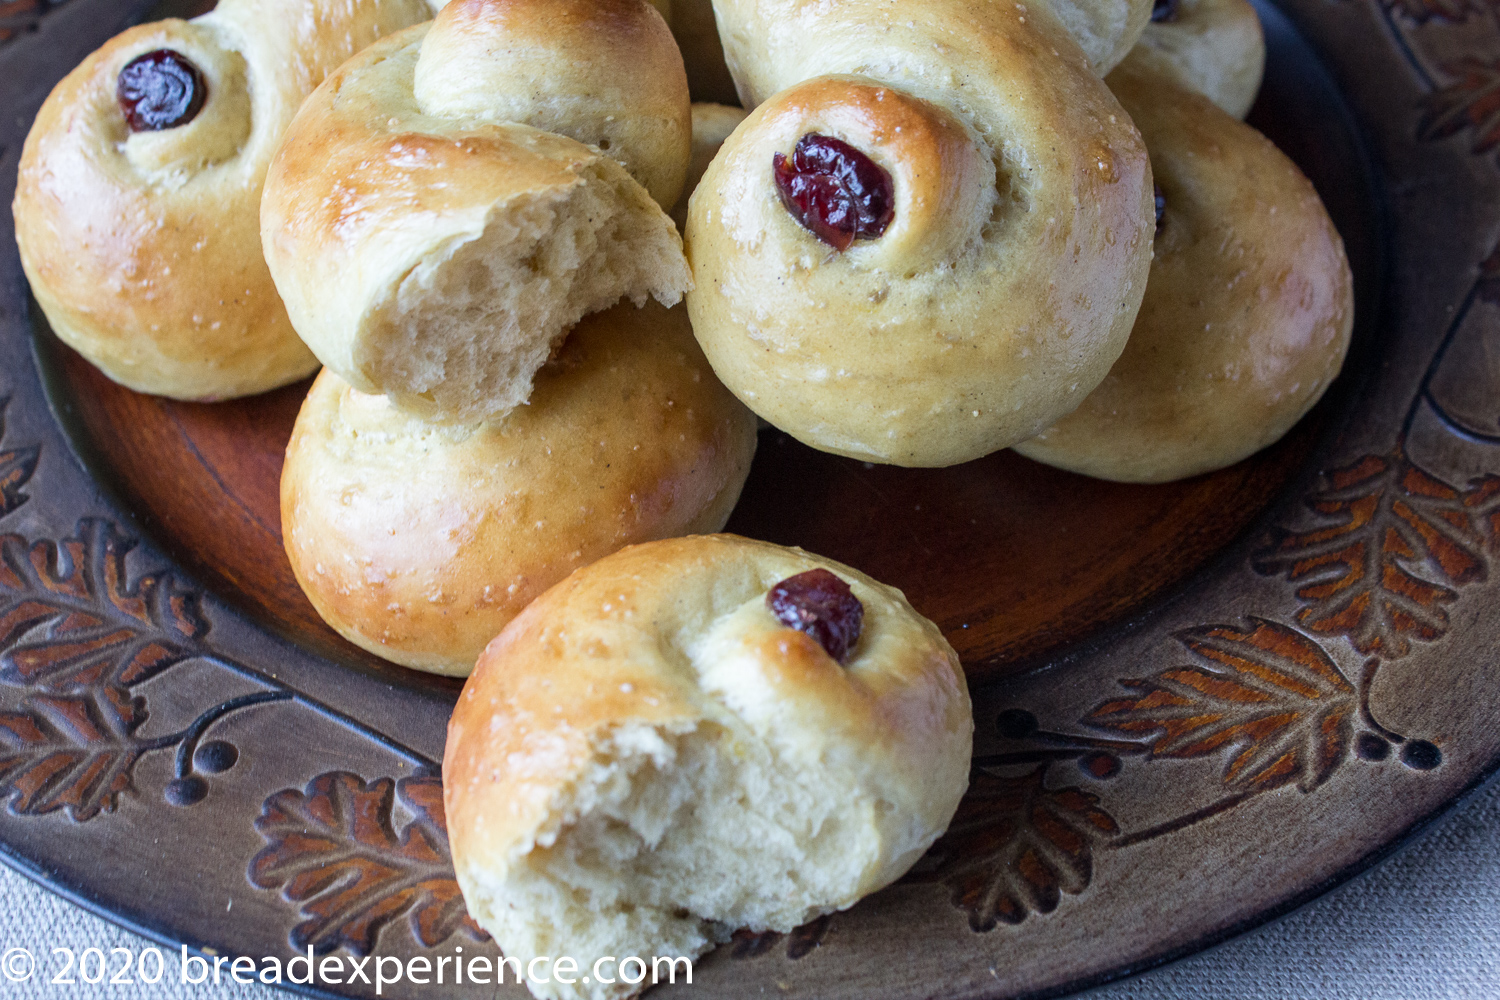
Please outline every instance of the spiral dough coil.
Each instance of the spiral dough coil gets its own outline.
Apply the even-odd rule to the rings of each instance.
[[[1154,212],[1149,165],[1138,132],[1061,25],[1041,6],[947,0],[925,5],[921,19],[895,19],[881,0],[732,2],[717,6],[732,54],[740,37],[757,37],[757,70],[739,83],[753,96],[774,91],[728,139],[692,198],[685,240],[697,287],[687,298],[696,333],[721,380],[760,416],[816,448],[863,459],[912,466],[941,466],[970,460],[1033,435],[1076,406],[1103,377],[1123,347],[1146,283]],[[837,252],[797,221],[777,193],[772,162],[810,135],[826,135],[852,146],[889,175],[894,211],[884,233]]]
[[[646,0],[453,0],[434,20],[373,45],[340,68],[303,105],[268,176],[261,226],[267,260],[298,332],[322,361],[360,392],[388,394],[397,405],[436,420],[463,424],[500,416],[527,399],[533,376],[575,321],[624,297],[675,304],[691,282],[675,228],[661,207],[676,200],[687,167],[691,130],[687,85],[680,55],[665,23]]]
[[[456,875],[470,912],[523,967],[537,956],[570,955],[585,972],[604,956],[696,956],[742,927],[785,932],[824,913],[844,909],[903,875],[947,827],[967,785],[973,742],[972,710],[958,658],[935,626],[915,612],[900,592],[844,565],[808,553],[727,534],[666,540],[628,548],[581,569],[534,601],[487,647],[454,709],[444,756],[444,797]],[[862,625],[842,660],[768,609],[768,592],[809,571],[835,575],[862,607]],[[526,982],[537,998],[623,1000],[639,987],[616,980]]]
[[[307,375],[317,363],[292,328],[262,256],[257,222],[266,168],[297,108],[324,76],[359,49],[381,37],[432,17],[424,0],[224,0],[214,11],[191,21],[167,20],[128,29],[94,53],[59,83],[40,110],[22,152],[14,207],[17,241],[31,287],[57,335],[116,381],[134,389],[183,399],[207,400],[258,393]],[[144,55],[166,51],[194,66],[207,93],[191,119],[171,127],[134,131],[122,111],[116,87],[123,68]]]

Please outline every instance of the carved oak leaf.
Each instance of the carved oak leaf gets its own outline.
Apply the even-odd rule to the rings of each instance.
[[[1252,618],[1250,630],[1219,626],[1184,631],[1176,636],[1204,665],[1178,666],[1149,678],[1121,680],[1134,694],[1097,705],[1084,719],[1086,724],[1136,737],[1153,736],[1149,751],[1152,758],[1196,758],[1226,753],[1225,784],[1243,792],[1265,791],[1294,781],[1303,792],[1314,790],[1346,759],[1352,744],[1353,720],[1358,710],[1357,693],[1319,644],[1298,631],[1273,622]]]
[[[39,695],[27,698],[19,711],[0,711],[0,793],[12,813],[36,815],[64,809],[73,821],[83,821],[114,809],[119,795],[131,786],[131,771],[143,748],[132,734],[145,719],[144,704],[120,691],[106,688],[76,698]]]
[[[754,932],[747,929],[738,930],[732,934],[729,951],[730,957],[734,959],[756,958],[768,952],[785,937],[787,941],[786,954],[788,959],[799,960],[821,946],[831,925],[831,915],[825,914],[793,930],[785,935],[775,931]]]
[[[1489,62],[1473,57],[1467,57],[1454,63],[1442,66],[1443,71],[1455,80],[1453,84],[1433,91],[1422,99],[1423,116],[1418,124],[1418,137],[1425,140],[1438,140],[1452,136],[1465,129],[1473,129],[1475,134],[1471,149],[1476,154],[1486,153],[1500,144],[1500,61]]]
[[[16,535],[0,536],[0,699],[6,686],[71,696],[107,688],[124,690],[195,654],[208,627],[193,593],[179,587],[168,573],[147,574],[130,583],[124,559],[134,544],[107,522],[89,519],[79,522],[76,538],[31,544]]]
[[[1045,766],[1016,777],[998,775],[985,768],[978,768],[949,828],[924,858],[913,880],[944,883],[949,889],[953,904],[967,911],[971,928],[980,932],[992,930],[1000,923],[1019,924],[1031,913],[1050,913],[1057,908],[1062,893],[1077,895],[1091,883],[1093,847],[1120,832],[1116,821],[1098,805],[1099,797],[1074,787],[1044,788]]]
[[[1300,585],[1295,593],[1304,604],[1297,617],[1300,624],[1317,633],[1346,636],[1360,652],[1395,659],[1409,654],[1411,639],[1430,643],[1448,630],[1448,615],[1443,606],[1457,598],[1456,588],[1487,578],[1486,541],[1492,546],[1500,525],[1495,508],[1500,479],[1491,475],[1474,481],[1462,491],[1436,479],[1399,452],[1389,456],[1370,456],[1327,475],[1325,488],[1307,501],[1319,524],[1301,533],[1277,529],[1269,546],[1256,555],[1255,568],[1264,574],[1283,574]]]
[[[286,789],[268,797],[254,826],[269,844],[251,860],[247,874],[252,884],[265,889],[281,888],[283,897],[299,904],[303,919],[288,935],[292,949],[328,952],[342,946],[359,955],[369,954],[382,927],[405,914],[414,938],[425,947],[435,946],[462,928],[475,941],[488,937],[469,917],[452,870],[440,780],[434,777],[406,778],[397,783],[386,777],[367,784],[355,774],[340,771],[318,775],[301,791]],[[397,795],[414,817],[398,836],[393,825],[393,805]]]
[[[0,451],[0,517],[4,517],[19,508],[29,497],[20,490],[34,474],[40,451],[36,446]],[[9,397],[0,399],[0,442],[3,442],[5,429],[4,415],[9,403]]]

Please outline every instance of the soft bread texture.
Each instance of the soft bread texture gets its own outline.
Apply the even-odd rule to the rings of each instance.
[[[461,695],[449,728],[444,764],[445,803],[456,873],[470,912],[509,956],[569,955],[586,970],[601,956],[696,956],[740,927],[786,931],[823,913],[844,908],[902,875],[947,826],[967,785],[974,725],[959,659],[934,625],[914,612],[899,592],[848,567],[801,551],[727,535],[676,539],[628,548],[576,573],[531,604],[488,647]],[[864,628],[847,666],[840,666],[808,635],[784,627],[766,607],[766,592],[777,582],[819,566],[845,579],[864,607]],[[623,983],[566,985],[527,983],[538,997],[616,999],[639,989]]]
[[[296,329],[322,362],[361,392],[390,395],[395,404],[436,420],[466,424],[502,416],[530,396],[532,377],[578,319],[623,298],[674,305],[691,283],[676,230],[653,196],[669,207],[679,194],[690,150],[690,112],[681,59],[662,17],[644,0],[452,0],[434,20],[373,45],[338,69],[304,104],[272,166],[261,211],[265,254]]]
[[[690,197],[724,142],[748,114],[741,108],[712,103],[700,103],[692,104],[692,153],[682,195],[671,213],[674,222],[681,228],[685,228]]]
[[[14,205],[17,243],[30,286],[56,334],[115,381],[139,391],[194,401],[256,394],[308,375],[318,363],[293,330],[260,250],[259,207],[267,166],[298,106],[329,71],[374,40],[432,16],[424,0],[223,0],[215,10],[191,21],[168,20],[131,28],[94,52],[57,85],[39,112],[22,151]],[[208,85],[202,110],[187,124],[162,131],[131,133],[116,99],[119,70],[136,57],[158,49],[174,50],[195,64]]]
[[[298,581],[325,620],[352,642],[395,663],[439,673],[467,676],[486,643],[534,597],[579,567],[631,543],[723,528],[740,493],[756,446],[754,417],[717,382],[692,337],[684,311],[651,304],[640,310],[625,304],[587,318],[573,331],[556,358],[538,374],[532,401],[497,422],[466,428],[435,424],[395,408],[385,397],[360,394],[326,369],[306,399],[293,432],[282,477],[282,520],[286,549]]]
[[[1262,81],[1265,58],[1264,32],[1253,6],[1246,0],[1178,0],[1173,17],[1150,23],[1126,59],[1141,71],[1159,74],[1188,89],[1204,95],[1229,114],[1242,120],[1253,105]]]
[[[751,97],[775,90],[727,140],[691,199],[685,240],[697,287],[687,296],[696,334],[720,378],[761,417],[815,448],[866,460],[911,466],[943,466],[971,460],[1034,435],[1072,409],[1102,379],[1124,346],[1145,286],[1153,222],[1152,183],[1145,148],[1126,114],[1046,8],[952,0],[924,4],[921,18],[891,18],[888,4],[874,0],[824,4],[803,0],[767,0],[741,8],[737,31],[758,39]],[[833,253],[787,211],[772,180],[771,161],[811,132],[849,142],[891,175],[895,218],[883,235]]]
[[[1126,62],[1108,78],[1145,137],[1167,206],[1144,301],[1128,346],[1103,383],[1069,417],[1015,450],[1036,460],[1096,477],[1135,482],[1164,482],[1228,466],[1279,439],[1315,404],[1338,373],[1346,355],[1354,313],[1351,278],[1341,239],[1311,183],[1269,140],[1204,99]]]

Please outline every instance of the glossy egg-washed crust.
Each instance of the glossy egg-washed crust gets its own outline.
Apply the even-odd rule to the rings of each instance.
[[[643,0],[454,0],[433,20],[371,46],[339,68],[303,105],[272,165],[261,210],[264,251],[297,330],[323,363],[361,391],[391,394],[402,407],[459,424],[492,418],[524,400],[531,375],[572,322],[588,311],[650,294],[670,306],[691,282],[676,233],[665,213],[680,193],[692,139],[689,100],[682,60],[661,14]],[[514,318],[518,328],[475,320],[474,329],[454,334],[455,323],[429,319],[447,297],[425,285],[429,278],[469,267],[454,261],[487,238],[498,242],[488,258],[507,271],[496,283],[543,307]],[[598,218],[570,249],[585,259],[606,247],[635,244],[626,256],[638,271],[586,302],[571,302],[571,290],[597,277],[597,269],[573,264],[541,280],[558,220],[592,192],[610,203],[614,215]],[[529,247],[543,259],[528,266],[493,251]],[[483,291],[472,305],[477,314],[500,297]],[[410,319],[426,307],[428,319]]]
[[[1277,440],[1316,403],[1339,372],[1348,347],[1353,317],[1352,279],[1340,237],[1310,181],[1268,139],[1206,100],[1126,61],[1108,80],[1143,131],[1167,206],[1146,293],[1130,342],[1104,382],[1073,412],[1037,438],[1015,446],[1018,452],[1049,464],[1108,480],[1166,482],[1229,465]]]
[[[362,395],[325,370],[302,407],[290,442],[282,480],[282,519],[286,548],[296,577],[324,620],[356,644],[396,663],[440,673],[466,676],[486,643],[534,597],[579,567],[633,542],[722,528],[738,497],[756,447],[754,418],[716,381],[692,338],[683,309],[625,305],[588,317],[569,336],[556,359],[539,373],[531,402],[495,423],[468,429],[438,426],[396,409],[383,397]]]
[[[1142,70],[1165,75],[1183,87],[1205,95],[1228,114],[1243,119],[1255,101],[1263,77],[1266,45],[1258,16],[1248,0],[1179,0],[1172,18],[1150,23],[1125,60]]]
[[[894,18],[885,0],[823,4],[805,0],[719,5],[732,62],[755,66],[740,82],[753,99],[767,98],[727,140],[691,200],[685,241],[697,288],[687,296],[696,333],[721,380],[764,419],[816,448],[857,458],[910,466],[945,466],[973,459],[1034,435],[1074,407],[1103,378],[1124,344],[1144,290],[1153,221],[1151,177],[1145,148],[1126,114],[1046,7],[947,0],[923,4],[921,18]],[[852,144],[891,175],[895,217],[884,234],[836,253],[791,217],[772,180],[771,161],[814,131]]]
[[[939,831],[947,824],[967,782],[974,723],[958,658],[936,627],[912,609],[900,592],[846,566],[809,553],[730,535],[680,538],[627,548],[573,575],[531,604],[487,647],[454,710],[444,758],[444,801],[459,882],[505,870],[545,832],[569,821],[551,810],[593,762],[599,742],[620,727],[640,725],[678,733],[722,720],[728,710],[703,689],[689,651],[746,602],[762,601],[773,584],[808,569],[824,567],[845,580],[864,607],[863,632],[846,666],[839,665],[808,635],[780,626],[770,614],[742,639],[759,676],[743,678],[745,686],[763,685],[781,705],[778,730],[797,743],[792,759],[836,763],[850,801],[885,801],[895,822]],[[863,888],[870,892],[899,875],[913,858],[901,856]]]
[[[57,85],[39,112],[22,152],[14,206],[17,239],[31,288],[57,335],[117,382],[140,391],[185,399],[208,400],[258,393],[314,371],[317,362],[292,329],[260,250],[259,205],[267,165],[300,103],[339,63],[378,38],[432,17],[425,0],[224,0],[215,10],[193,21],[169,20],[130,28],[87,58]],[[116,99],[116,78],[125,64],[144,53],[165,47],[186,56],[203,74],[209,94],[198,116],[178,128],[131,134]]]

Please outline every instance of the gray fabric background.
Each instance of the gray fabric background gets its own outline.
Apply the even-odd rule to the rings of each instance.
[[[1089,1000],[1281,1000],[1461,1000],[1500,997],[1500,783],[1494,783],[1383,865],[1288,917],[1203,954],[1096,991]],[[147,942],[56,897],[9,870],[0,869],[0,950],[26,946],[40,958],[53,946],[141,949]],[[214,1000],[271,1000],[288,995],[262,986],[183,986],[173,982],[178,966],[169,955],[166,975],[159,986],[53,986],[34,981],[18,985],[0,978],[0,998],[91,997]]]

